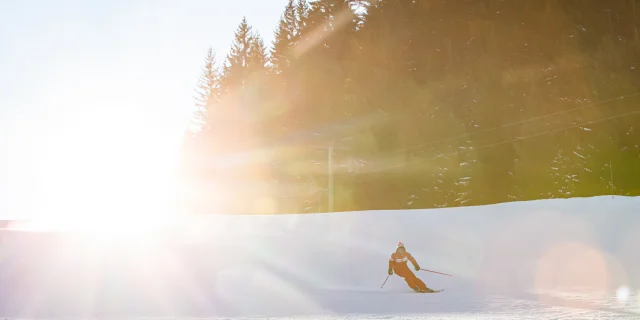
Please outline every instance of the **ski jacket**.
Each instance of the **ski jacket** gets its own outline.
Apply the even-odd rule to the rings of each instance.
[[[389,260],[389,270],[393,270],[398,267],[405,268],[407,268],[407,262],[410,261],[416,269],[419,269],[419,266],[417,262],[413,256],[409,253],[405,251],[404,253],[400,253],[396,252],[392,253],[392,254]]]

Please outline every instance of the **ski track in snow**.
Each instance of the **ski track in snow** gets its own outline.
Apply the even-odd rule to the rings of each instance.
[[[640,197],[594,197],[578,199],[534,201],[475,207],[426,210],[355,212],[315,215],[248,216],[214,216],[192,220],[193,225],[174,231],[160,247],[140,247],[132,244],[100,248],[57,235],[7,231],[0,232],[0,317],[24,319],[62,317],[66,319],[107,318],[149,319],[207,318],[242,319],[507,319],[640,319],[640,251],[636,248],[640,240]],[[446,289],[441,293],[415,294],[395,274],[380,288],[387,275],[387,259],[401,239],[423,268],[450,273],[453,277],[424,272],[417,273],[431,289]]]

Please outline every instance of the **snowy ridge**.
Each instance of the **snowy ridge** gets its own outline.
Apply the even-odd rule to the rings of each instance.
[[[522,318],[522,311],[540,318],[567,316],[620,319],[640,317],[640,302],[637,291],[640,286],[640,197],[596,197],[580,199],[535,201],[475,207],[428,210],[353,212],[318,215],[196,217],[173,234],[162,246],[144,249],[128,246],[95,250],[54,235],[4,232],[0,236],[0,317],[63,317],[114,316],[143,317],[259,317],[328,316],[332,318],[348,318],[352,315],[372,315],[365,317],[427,315],[446,318]],[[429,288],[446,290],[436,294],[411,294],[402,279],[393,276],[380,288],[386,277],[387,259],[401,239],[423,268],[449,273],[454,277],[418,272]]]

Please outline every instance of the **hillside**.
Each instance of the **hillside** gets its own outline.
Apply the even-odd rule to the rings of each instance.
[[[501,315],[512,318],[520,312],[547,314],[570,314],[597,310],[600,317],[638,316],[640,301],[634,292],[640,287],[640,251],[635,247],[640,241],[640,197],[604,197],[546,200],[474,207],[404,211],[378,211],[307,215],[195,217],[172,232],[160,246],[130,244],[89,246],[69,236],[3,230],[0,240],[0,315],[6,317],[92,316],[223,317],[317,316],[430,314],[467,315]],[[431,288],[446,290],[438,294],[419,295],[411,293],[401,279],[393,275],[381,290],[386,275],[387,259],[401,239],[423,268],[450,273],[453,277],[422,272],[418,274]]]

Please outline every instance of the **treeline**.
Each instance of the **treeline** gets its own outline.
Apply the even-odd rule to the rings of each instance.
[[[185,203],[192,212],[287,213],[464,206],[533,199],[590,196],[607,194],[640,195],[640,2],[633,0],[531,0],[391,0],[369,1],[343,0],[289,1],[279,21],[274,42],[267,45],[244,18],[237,29],[230,52],[218,63],[215,52],[209,50],[198,85],[194,126],[185,139],[183,168]]]

